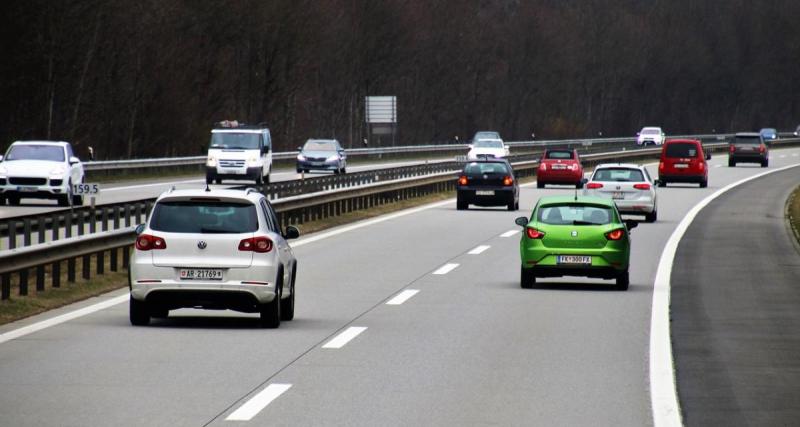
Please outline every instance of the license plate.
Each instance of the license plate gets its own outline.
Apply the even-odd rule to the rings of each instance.
[[[587,265],[591,265],[592,261],[592,257],[590,256],[561,255],[557,257],[557,264],[574,264]]]
[[[567,166],[562,164],[556,164],[552,166],[553,171],[554,170],[563,170],[567,168]]]
[[[495,195],[495,191],[491,190],[479,190],[474,193],[478,196],[493,196]]]
[[[243,175],[247,172],[246,171],[242,169],[224,169],[220,170],[221,175],[222,174],[235,175]]]
[[[673,166],[677,169],[684,169],[689,167],[689,165],[687,164],[676,164]]]
[[[612,196],[613,199],[624,199],[625,197],[624,193],[620,192],[614,192]]]
[[[18,187],[17,190],[21,192],[37,192],[39,188],[35,187]]]
[[[222,280],[222,270],[218,269],[180,269],[180,279],[185,280]]]

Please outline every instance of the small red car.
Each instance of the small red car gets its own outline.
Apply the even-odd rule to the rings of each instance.
[[[666,141],[662,147],[661,156],[659,166],[659,174],[658,185],[663,188],[668,183],[698,183],[702,189],[708,186],[708,167],[706,161],[711,158],[710,152],[705,152],[700,141],[691,139],[672,139]]]
[[[547,184],[552,184],[573,185],[577,188],[582,188],[584,173],[577,150],[573,149],[546,149],[538,167],[537,174],[537,188],[543,188]]]

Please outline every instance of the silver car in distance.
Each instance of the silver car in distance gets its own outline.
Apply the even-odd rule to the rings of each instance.
[[[657,218],[657,208],[656,181],[652,179],[647,170],[644,166],[633,164],[600,164],[595,169],[590,179],[584,184],[583,195],[609,198],[613,199],[620,213],[635,215],[644,215],[647,222],[655,222]]]

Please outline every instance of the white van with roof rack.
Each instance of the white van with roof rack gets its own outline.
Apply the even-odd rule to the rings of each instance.
[[[216,124],[212,130],[206,166],[206,184],[221,183],[223,179],[253,181],[258,185],[269,184],[272,164],[272,144],[270,130],[265,124],[249,125],[235,121],[225,120]]]

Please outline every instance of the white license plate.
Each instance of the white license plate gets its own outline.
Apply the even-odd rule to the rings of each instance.
[[[567,166],[562,164],[556,164],[552,166],[553,171],[554,170],[562,170],[567,169]]]
[[[478,190],[474,193],[478,196],[493,196],[495,195],[495,191],[491,190]]]
[[[592,257],[590,256],[561,255],[557,257],[557,264],[574,264],[587,265],[591,265],[592,261]]]
[[[246,170],[240,169],[221,169],[220,172],[221,174],[238,175],[242,175],[246,174]]]
[[[620,192],[614,192],[612,196],[613,199],[624,199],[625,197],[624,193]]]
[[[678,169],[682,169],[687,168],[690,166],[687,164],[675,164],[674,167]]]
[[[180,269],[180,279],[185,280],[222,280],[222,276],[223,274],[221,269]]]
[[[21,192],[37,192],[39,188],[35,187],[18,187],[17,190]]]

